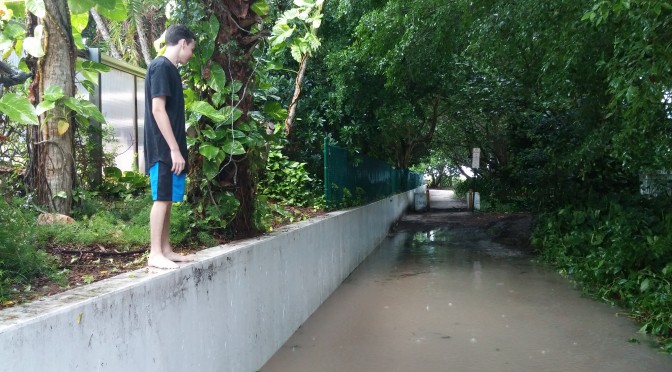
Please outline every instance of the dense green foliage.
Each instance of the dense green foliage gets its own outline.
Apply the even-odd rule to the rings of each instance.
[[[631,316],[642,324],[642,331],[659,336],[664,340],[662,348],[672,353],[672,313],[671,309],[672,295],[672,219],[669,202],[661,204],[650,201],[619,200],[615,197],[610,200],[604,200],[584,206],[568,206],[556,212],[545,215],[540,218],[533,242],[542,249],[542,257],[555,265],[566,275],[581,284],[585,292],[609,302],[623,306],[631,311]]]
[[[244,30],[224,8],[213,9],[207,1],[171,6],[160,0],[143,3],[132,0],[69,1],[73,37],[79,49],[84,47],[82,36],[97,39],[96,30],[105,24],[118,34],[126,27],[133,41],[133,29],[166,27],[142,15],[148,12],[160,13],[159,22],[187,23],[198,37],[198,48],[190,63],[182,68],[186,83],[187,118],[191,136],[189,142],[192,172],[189,176],[189,202],[174,206],[171,239],[174,244],[215,244],[214,237],[234,233],[230,227],[235,216],[253,211],[253,226],[240,224],[237,232],[266,231],[280,219],[291,220],[296,218],[268,201],[270,197],[284,204],[305,205],[319,203],[321,187],[311,180],[302,165],[268,151],[280,143],[282,137],[267,128],[280,125],[287,115],[278,98],[288,87],[288,80],[272,74],[283,69],[284,58],[309,53],[320,46],[314,31],[319,27],[321,1],[296,4],[258,2],[238,14],[246,17]],[[62,105],[72,110],[72,118],[58,122],[59,136],[70,130],[76,132],[75,158],[77,181],[71,192],[75,205],[70,212],[77,222],[71,225],[34,226],[35,214],[27,213],[21,223],[14,219],[2,222],[7,231],[26,229],[30,237],[6,249],[21,249],[27,259],[34,258],[32,265],[21,260],[21,267],[42,267],[41,254],[34,249],[45,243],[80,246],[102,244],[125,250],[141,247],[148,243],[148,218],[151,201],[144,197],[148,189],[147,176],[134,172],[123,172],[113,166],[114,156],[105,153],[102,159],[92,157],[88,118],[105,121],[99,111],[87,100],[65,97],[61,88],[48,87],[33,105],[28,88],[32,82],[30,77],[25,83],[0,91],[0,148],[1,182],[16,185],[3,189],[2,195],[21,195],[32,210],[46,207],[33,205],[35,192],[20,176],[26,166],[36,161],[29,149],[34,145],[25,126],[38,124],[38,116]],[[21,56],[24,50],[31,54],[20,60],[19,69],[25,73],[45,51],[40,41],[41,26],[26,29],[22,24],[28,13],[45,18],[43,4],[40,0],[12,3],[12,12],[0,7],[0,45],[4,62],[12,51]],[[81,86],[90,91],[95,88],[99,73],[109,69],[97,63],[79,61],[76,66]],[[15,270],[13,261],[0,260],[3,280],[30,281],[40,270]],[[231,25],[239,41],[222,42],[219,33]],[[93,182],[89,177],[100,163],[105,167],[103,182]],[[255,198],[258,180],[265,169],[269,169],[263,181],[268,188]],[[279,34],[270,39],[264,29],[277,20]],[[89,13],[95,11],[105,19],[95,25]],[[110,49],[117,40],[104,40]],[[247,39],[252,33],[258,36],[249,44]],[[140,25],[143,20],[152,24]]]
[[[643,329],[669,341],[672,329],[669,275],[672,258],[669,171],[672,167],[670,145],[672,141],[672,4],[662,0],[573,1],[425,1],[375,0],[354,2],[334,0],[326,3],[321,51],[310,66],[294,139],[302,146],[289,146],[289,155],[307,163],[308,170],[319,169],[320,133],[330,136],[332,142],[356,152],[368,153],[400,165],[415,165],[438,177],[442,173],[458,174],[460,166],[471,166],[471,148],[481,148],[481,163],[474,176],[457,185],[461,192],[472,189],[480,192],[484,206],[509,210],[529,210],[539,214],[535,243],[542,255],[578,282],[588,292],[626,307],[644,325]]]
[[[286,205],[306,207],[309,206],[319,206],[322,187],[311,177],[305,168],[305,163],[301,163],[288,159],[281,151],[279,146],[269,152],[267,165],[259,184],[260,194],[261,194],[282,204]]]
[[[4,198],[0,198],[0,238],[0,301],[4,300],[10,293],[10,287],[17,285],[29,285],[34,277],[43,276],[55,277],[58,275],[55,260],[45,252],[35,249],[35,237],[34,214],[21,207],[19,199],[7,202]]]

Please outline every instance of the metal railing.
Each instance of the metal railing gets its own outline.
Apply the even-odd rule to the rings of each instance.
[[[421,174],[403,169],[397,169],[382,161],[365,155],[354,156],[345,149],[329,145],[325,137],[324,148],[324,189],[325,201],[328,208],[336,208],[356,205],[381,199],[388,196],[414,189],[422,185],[423,178]]]

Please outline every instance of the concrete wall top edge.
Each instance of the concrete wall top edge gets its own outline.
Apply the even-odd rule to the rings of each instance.
[[[192,266],[206,264],[209,260],[228,255],[235,251],[252,247],[259,243],[274,239],[304,228],[321,223],[327,220],[352,213],[363,207],[334,211],[308,219],[284,226],[271,233],[256,237],[232,242],[202,250],[194,254],[195,262],[183,264],[176,270],[166,270],[151,268],[144,268],[124,273],[93,283],[64,291],[60,293],[6,309],[0,310],[0,333],[4,333],[16,327],[39,320],[46,316],[67,310],[73,306],[79,306],[94,299],[121,291],[128,290],[160,276],[174,274],[183,270],[191,270]],[[370,204],[388,202],[387,198]]]

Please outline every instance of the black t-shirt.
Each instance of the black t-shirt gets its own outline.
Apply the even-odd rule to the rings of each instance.
[[[185,118],[184,97],[181,79],[177,68],[165,56],[159,56],[151,62],[147,70],[145,80],[145,114],[144,137],[144,148],[146,172],[154,164],[159,161],[172,167],[172,161],[168,144],[160,131],[152,112],[152,99],[155,97],[166,96],[166,109],[174,135],[179,146],[182,156],[187,159],[187,150],[185,124]],[[186,163],[184,172],[188,171],[188,163]]]

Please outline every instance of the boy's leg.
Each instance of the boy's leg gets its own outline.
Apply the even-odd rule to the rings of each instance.
[[[179,266],[164,255],[162,245],[164,236],[169,236],[170,214],[172,205],[172,201],[154,201],[150,214],[150,252],[147,265],[164,269],[173,269]],[[166,227],[166,220],[168,221],[167,228]]]
[[[161,241],[161,245],[162,251],[163,256],[174,262],[190,262],[194,260],[190,257],[184,256],[174,252],[170,243],[170,225],[171,213],[169,212],[164,220],[163,225]]]

